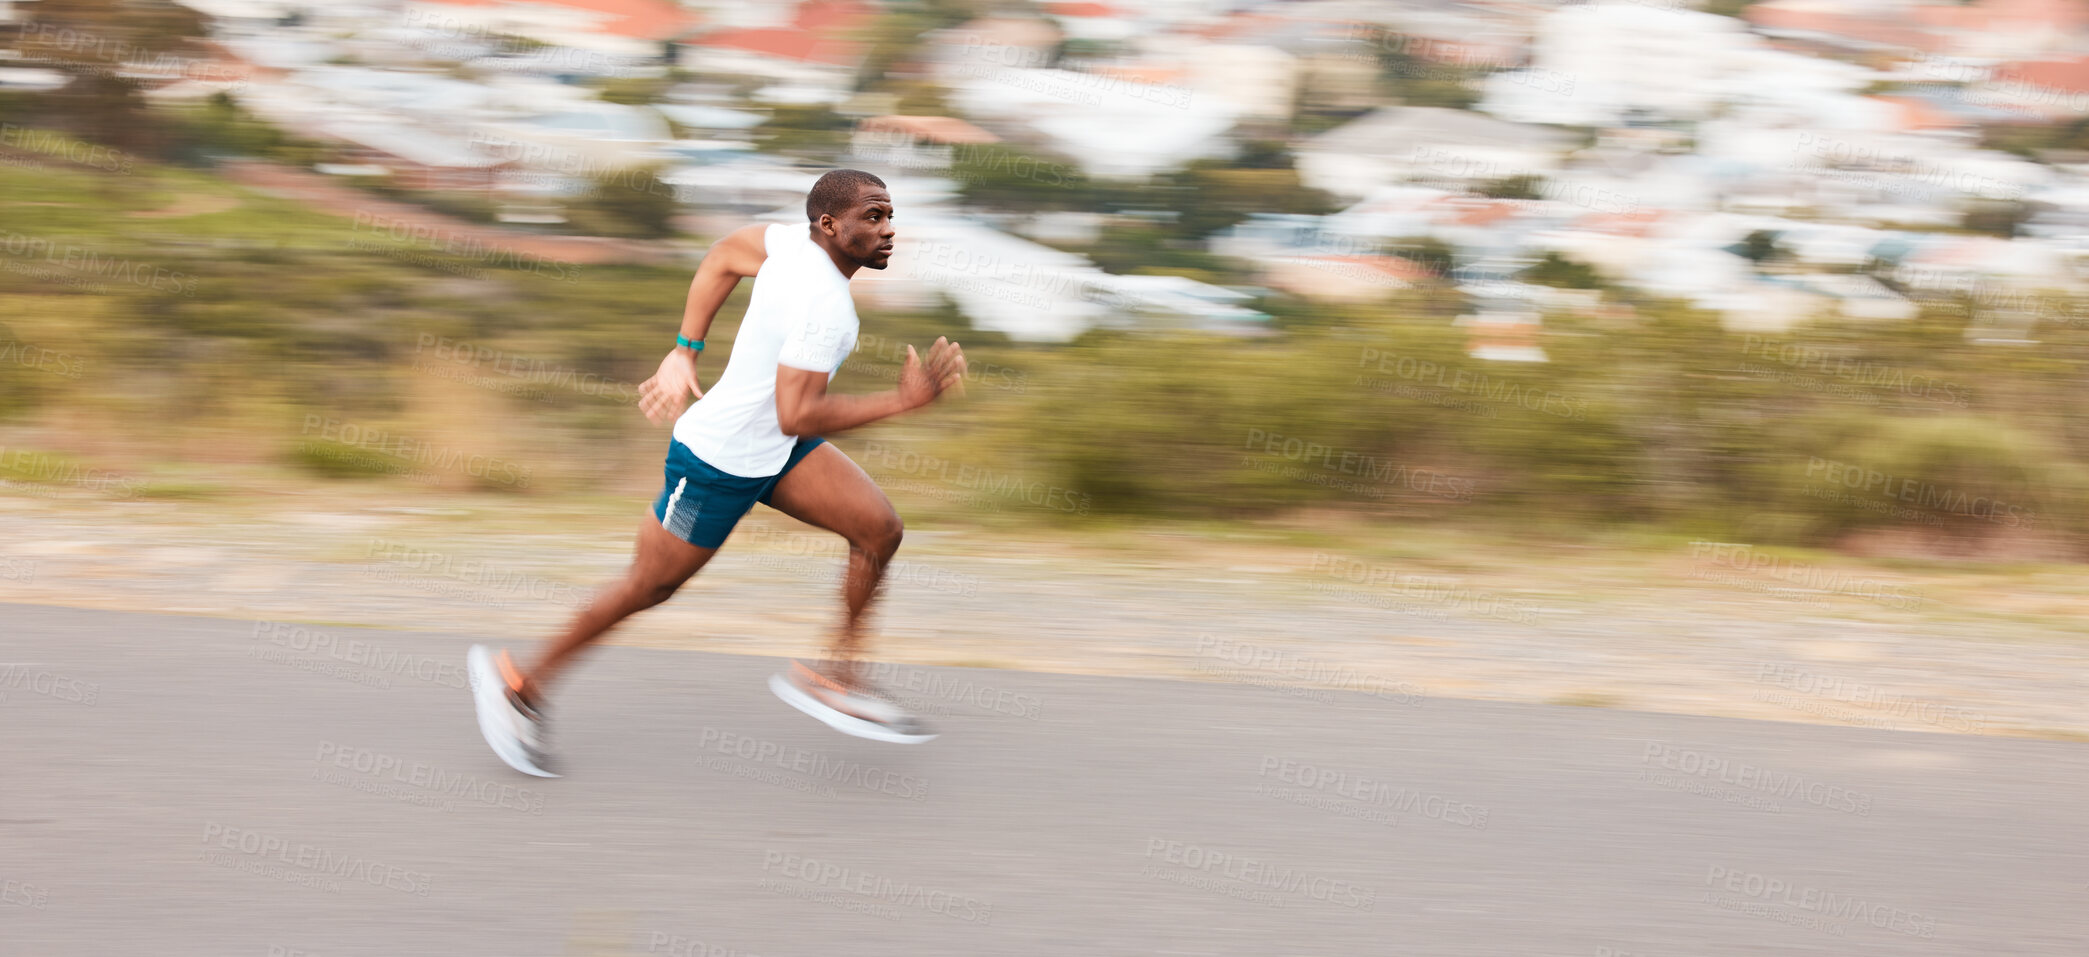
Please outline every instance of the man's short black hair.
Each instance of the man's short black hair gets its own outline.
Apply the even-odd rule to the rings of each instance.
[[[864,186],[886,188],[884,181],[871,173],[854,169],[837,169],[826,173],[816,182],[807,197],[806,208],[809,221],[816,224],[824,213],[840,218],[856,201]]]

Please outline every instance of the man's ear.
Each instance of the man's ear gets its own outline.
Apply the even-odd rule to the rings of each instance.
[[[838,232],[835,217],[830,213],[822,213],[815,227],[821,232],[829,236],[836,236]]]

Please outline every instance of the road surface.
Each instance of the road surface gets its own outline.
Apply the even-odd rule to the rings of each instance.
[[[0,604],[0,955],[636,955],[1298,955],[1964,955],[2089,953],[2089,831],[2081,810],[2089,747],[2073,743],[1861,729],[1340,691],[958,669],[900,669],[885,676],[946,733],[923,747],[883,745],[841,737],[776,701],[762,686],[774,658],[607,647],[574,674],[554,712],[567,778],[545,782],[507,772],[478,740],[460,664],[473,637]]]

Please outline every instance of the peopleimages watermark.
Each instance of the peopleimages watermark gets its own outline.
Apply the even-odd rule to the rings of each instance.
[[[1461,70],[1460,78],[1473,71],[1504,69],[1517,65],[1516,47],[1502,37],[1502,42],[1486,43],[1453,40],[1403,33],[1380,24],[1352,20],[1340,36],[1341,41],[1367,44],[1375,48],[1364,56],[1375,59],[1382,54],[1393,54],[1435,65],[1439,68]]]
[[[1847,178],[1887,175],[1898,177],[1915,183],[1969,195],[1998,199],[2020,199],[2025,193],[2024,186],[1961,169],[1955,169],[1916,155],[1801,131],[1793,151],[1805,153],[1808,157],[1794,160],[1786,167],[1794,171]],[[1876,181],[1879,186],[1890,192],[1900,191],[1897,185]]]
[[[33,22],[21,27],[16,38],[16,45],[32,55],[46,55],[51,51],[65,52],[72,61],[99,61],[102,65],[87,68],[94,73],[107,76],[144,76],[230,84],[237,88],[246,86],[246,77],[233,66],[213,60],[179,56],[165,51],[145,48],[124,39],[113,38],[50,22]]]
[[[85,362],[76,356],[48,348],[34,346],[10,338],[0,343],[0,363],[10,363],[21,367],[72,379],[78,379],[84,374]]]
[[[1024,371],[989,362],[975,361],[967,357],[967,370],[963,379],[968,387],[982,386],[1022,394],[1027,391],[1027,375]],[[864,332],[859,337],[854,355],[866,355],[879,362],[889,363],[889,374],[869,373],[882,378],[896,378],[904,366],[907,343],[894,338]],[[868,372],[860,366],[855,366],[855,371]]]
[[[584,396],[612,398],[622,402],[637,402],[637,391],[632,384],[559,364],[521,356],[496,348],[421,332],[416,339],[414,370],[477,387],[536,401],[549,401],[549,394],[534,387],[543,386],[566,389]]]
[[[804,775],[809,782],[851,787],[916,801],[926,799],[930,782],[915,776],[851,760],[833,758],[825,753],[751,737],[707,726],[699,734],[698,749]],[[733,766],[714,758],[707,765],[714,771],[733,770]]]
[[[1529,602],[1459,585],[1454,578],[1397,573],[1396,566],[1369,563],[1332,553],[1315,552],[1309,570],[1339,581],[1368,588],[1351,588],[1324,581],[1311,584],[1311,590],[1361,604],[1397,612],[1441,619],[1450,613],[1507,620],[1523,624],[1536,622],[1538,607]]]
[[[861,462],[874,462],[881,468],[932,480],[953,487],[1041,508],[1081,515],[1088,515],[1091,505],[1090,495],[1047,483],[1024,479],[1012,473],[895,448],[878,442],[869,442],[862,447]]]
[[[969,923],[991,924],[993,903],[948,890],[890,878],[868,870],[779,850],[767,850],[764,855],[762,871],[781,875],[789,881],[766,880],[770,890],[788,894],[795,892],[803,894],[826,890],[848,895],[843,902],[870,905],[878,903],[917,908],[925,912]],[[890,919],[898,919],[898,911],[891,911]],[[830,899],[822,903],[839,903]]]
[[[52,671],[39,669],[27,664],[0,664],[0,703],[5,703],[9,692],[25,691],[63,702],[92,707],[97,704],[101,685]]]
[[[1288,468],[1266,459],[1244,456],[1241,464],[1260,470],[1273,471],[1287,478],[1374,497],[1383,497],[1392,489],[1404,488],[1433,497],[1465,502],[1474,496],[1477,487],[1473,479],[1455,477],[1434,470],[1404,465],[1352,450],[1251,428],[1244,447],[1284,461],[1298,464]],[[1357,482],[1343,479],[1336,476],[1358,476]]]
[[[204,862],[289,883],[333,891],[341,889],[337,879],[351,884],[362,883],[423,897],[429,892],[432,878],[430,874],[351,855],[341,854],[310,843],[297,842],[211,821],[205,825],[202,838]]]
[[[134,157],[112,148],[69,138],[53,131],[21,126],[10,123],[0,123],[0,145],[56,158],[104,172],[128,174],[134,164]]]
[[[1260,784],[1256,792],[1271,797],[1390,824],[1390,819],[1367,816],[1377,811],[1412,813],[1447,824],[1474,829],[1485,829],[1492,809],[1412,789],[1347,771],[1277,755],[1264,755],[1259,762],[1258,777],[1343,798],[1345,802],[1315,802],[1312,795]]]
[[[1194,92],[1186,87],[1144,81],[1106,74],[1047,68],[1044,51],[985,40],[977,33],[964,34],[955,52],[964,63],[955,72],[966,77],[991,80],[1085,106],[1101,107],[1105,95],[1178,109],[1190,108]]]
[[[762,544],[779,549],[786,554],[756,553],[738,560],[755,567],[785,572],[809,581],[834,584],[842,584],[848,572],[845,543],[836,536],[785,532],[770,526],[741,526],[732,533],[736,546]],[[941,593],[975,598],[983,581],[977,576],[919,561],[899,560],[886,564],[881,581],[885,586],[917,586]]]
[[[669,957],[762,957],[759,954],[680,935],[675,935],[659,932],[649,933],[646,954],[665,954]]]
[[[1413,356],[1366,347],[1360,353],[1358,367],[1371,369],[1381,375],[1395,376],[1404,381],[1426,383],[1456,393],[1558,417],[1579,420],[1586,418],[1589,404],[1588,399],[1554,391],[1537,389],[1526,385]],[[1381,385],[1360,375],[1352,384],[1363,385]]]
[[[494,486],[517,489],[528,489],[534,469],[498,457],[440,445],[384,429],[309,413],[303,419],[300,434],[305,437],[299,449],[308,456],[333,458],[350,457],[360,470],[426,476],[441,472],[460,473]]]
[[[107,492],[120,499],[136,498],[142,490],[141,484],[134,479],[96,467],[85,467],[57,455],[18,449],[10,450],[0,445],[0,474],[10,482],[23,482],[38,485],[73,487],[93,492]]]
[[[512,269],[567,282],[579,279],[579,268],[573,264],[523,252],[503,243],[490,242],[471,232],[432,225],[420,219],[390,216],[358,210],[352,219],[349,248],[397,257],[416,264],[458,273],[469,278],[483,278],[486,268]],[[466,267],[430,257],[413,257],[389,243],[416,246],[435,254],[477,263],[476,267]]]
[[[980,581],[977,577],[920,562],[901,560],[887,563],[879,583],[888,589],[919,587],[939,593],[970,597],[977,596]],[[757,555],[745,560],[749,565],[795,576],[810,582],[839,585],[846,581],[848,566],[845,561],[816,561],[811,559],[774,555]],[[837,549],[834,558],[842,558]]]
[[[465,689],[468,684],[463,666],[456,661],[385,649],[373,642],[286,622],[260,621],[255,624],[248,656],[325,676],[390,689],[392,676],[414,679],[454,689]],[[288,652],[297,652],[318,657],[295,657]],[[370,671],[352,671],[342,665]]]
[[[1860,491],[1869,496],[1911,503],[1916,507],[2012,527],[2028,526],[2037,523],[2037,513],[2025,507],[1985,495],[1968,495],[1964,492],[1911,477],[1894,475],[1874,469],[1810,456],[1804,475],[1824,484]]]
[[[529,788],[452,771],[420,761],[409,761],[368,749],[322,741],[318,744],[312,777],[325,783],[418,805],[454,810],[459,801],[539,815],[543,809],[543,794]]]
[[[1662,741],[1649,741],[1644,750],[1638,781],[1674,790],[1686,791],[1732,803],[1775,812],[1782,808],[1767,799],[1778,798],[1865,817],[1873,806],[1872,796],[1794,773],[1779,771]]]
[[[947,144],[925,143],[913,133],[897,129],[858,130],[852,135],[850,151],[856,159],[890,169],[922,170],[963,185],[994,175],[1021,180],[1047,187],[1063,187],[1083,182],[1079,168],[1016,150],[999,143],[969,143]]]
[[[501,33],[482,21],[466,20],[447,15],[434,8],[409,6],[402,21],[406,26],[448,39],[462,41],[452,48],[433,44],[426,47],[428,54],[460,60],[475,59],[482,56],[527,55],[541,58],[545,66],[556,68],[563,72],[585,75],[599,74],[629,64],[630,58],[564,45],[547,45],[537,41]]]
[[[1593,212],[1621,215],[1635,214],[1642,206],[1638,197],[1591,184],[1550,177],[1539,178],[1529,173],[1527,167],[1482,158],[1462,149],[1438,145],[1416,146],[1408,156],[1408,162],[1416,171],[1455,181],[1471,182],[1531,177],[1536,198],[1489,198],[1473,201],[1512,208],[1519,213],[1543,213],[1554,203],[1587,209]],[[1549,71],[1518,71],[1511,79],[1528,80],[1543,78]]]
[[[483,560],[463,558],[452,554],[381,539],[371,539],[366,556],[374,560],[367,572],[379,580],[409,585],[499,608],[510,600],[542,601],[578,609],[590,606],[593,594],[585,588],[513,570]]]
[[[1910,374],[1905,368],[1839,355],[1827,348],[1748,334],[1743,337],[1742,355],[1775,362],[1793,370],[1814,372],[1846,383],[1897,392],[1908,397],[1936,401],[1962,408],[1970,404],[1970,390],[1958,384],[1919,374]],[[1755,373],[1771,371],[1749,366],[1744,361],[1742,370]]]
[[[866,669],[866,677],[900,699],[900,703],[911,712],[927,715],[954,713],[951,704],[962,704],[983,711],[1032,720],[1041,718],[1041,699],[1033,695],[963,678],[952,677],[944,672],[922,668],[908,668],[888,662],[875,662]]]
[[[1873,685],[1817,674],[1789,664],[1766,662],[1760,665],[1755,680],[1805,696],[1796,698],[1767,691],[1757,693],[1753,700],[1781,705],[1835,719],[1884,728],[1892,727],[1891,718],[1907,718],[1944,729],[1968,733],[1980,733],[1988,720],[1984,714],[1922,698],[1892,693]],[[1865,710],[1830,708],[1823,704],[1824,700],[1858,706]]]
[[[1150,862],[1142,868],[1140,876],[1217,893],[1280,908],[1302,900],[1362,911],[1374,910],[1377,893],[1356,883],[1261,859],[1182,841],[1154,837],[1147,840],[1145,858]]]
[[[1084,302],[1110,309],[1129,308],[1133,303],[1115,287],[1097,280],[1104,275],[1063,268],[1049,268],[986,254],[969,244],[945,242],[921,242],[912,247],[910,261],[917,274],[925,278],[933,276],[933,281],[945,291],[970,292],[1012,304],[1047,310],[1062,302]],[[892,343],[890,361],[904,360],[905,343]]]
[[[1834,936],[1843,936],[1843,926],[1828,922],[1838,920],[1853,921],[1898,934],[1925,939],[1934,938],[1936,918],[1851,895],[1845,895],[1745,870],[1710,864],[1704,881],[1707,892],[1699,902],[1742,912],[1752,916],[1825,931]],[[1744,899],[1716,897],[1714,890],[1738,895]],[[1749,900],[1776,907],[1750,905]]]
[[[49,263],[91,277],[102,278],[157,292],[194,296],[199,280],[190,274],[165,268],[152,263],[104,254],[93,247],[69,244],[57,240],[9,230],[0,234],[0,251],[20,265],[32,262]]]
[[[25,584],[33,584],[40,564],[40,560],[28,559],[6,558],[0,560],[0,580],[19,582]]]
[[[48,902],[50,888],[10,879],[0,882],[0,905],[20,906],[38,910],[43,909]]]
[[[1423,689],[1416,685],[1358,671],[1353,667],[1320,661],[1288,649],[1267,646],[1200,633],[1195,646],[1199,658],[1212,659],[1215,663],[1199,661],[1194,670],[1241,683],[1261,686],[1331,703],[1333,691],[1352,692],[1417,707],[1423,702]]]
[[[1771,588],[1758,579],[1719,575],[1701,570],[1693,571],[1691,578],[1749,587],[1759,586],[1773,596],[1812,600],[1817,594],[1838,595],[1858,598],[1901,610],[1915,609],[1924,599],[1920,590],[1909,586],[1853,576],[1846,572],[1831,571],[1821,565],[1779,557],[1754,545],[1703,541],[1692,541],[1691,548],[1694,559],[1747,574],[1765,576],[1793,587],[1785,589]]]

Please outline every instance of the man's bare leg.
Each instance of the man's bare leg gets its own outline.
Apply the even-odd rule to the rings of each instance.
[[[534,666],[526,670],[522,692],[525,698],[541,702],[542,689],[560,674],[582,648],[589,645],[627,617],[666,601],[713,556],[717,549],[696,547],[675,537],[649,516],[639,531],[634,559],[624,578],[605,586],[567,628],[547,646]]]
[[[863,650],[864,619],[903,536],[903,523],[885,495],[864,471],[829,442],[814,449],[778,482],[770,498],[771,506],[800,521],[840,534],[848,543],[848,566],[842,589],[844,615],[828,651],[832,677],[852,685],[859,677],[857,664]]]

